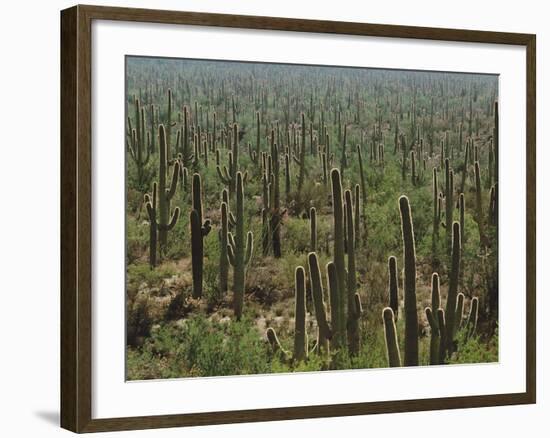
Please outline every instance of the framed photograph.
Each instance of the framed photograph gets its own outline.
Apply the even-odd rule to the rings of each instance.
[[[61,275],[61,423],[75,433],[536,403],[535,279],[535,35],[404,26],[86,6],[76,6],[61,12]]]

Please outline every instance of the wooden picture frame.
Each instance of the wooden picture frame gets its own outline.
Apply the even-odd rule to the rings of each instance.
[[[296,419],[507,405],[527,404],[536,402],[536,122],[536,35],[526,34],[309,20],[283,18],[88,6],[79,6],[61,11],[61,426],[75,432],[91,432]],[[526,273],[526,391],[520,393],[342,404],[152,416],[92,419],[92,290],[91,285],[92,203],[91,110],[92,105],[91,72],[92,67],[91,32],[93,20],[105,20],[288,31],[461,42],[469,42],[524,46],[526,50],[526,142],[527,146]]]

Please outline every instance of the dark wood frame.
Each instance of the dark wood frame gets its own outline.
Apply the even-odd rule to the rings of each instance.
[[[491,406],[536,403],[536,149],[536,35],[525,34],[356,23],[250,16],[88,6],[79,5],[61,12],[61,426],[75,432],[89,432],[280,420]],[[99,419],[91,419],[92,396],[91,239],[91,181],[92,176],[91,149],[91,20],[109,20],[275,30],[403,38],[517,45],[526,47],[527,184],[526,295],[527,302],[526,341],[526,392],[505,394],[295,407],[187,414]]]

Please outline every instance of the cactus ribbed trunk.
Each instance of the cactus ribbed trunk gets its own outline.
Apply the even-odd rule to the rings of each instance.
[[[402,195],[399,200],[401,219],[403,246],[404,272],[404,296],[405,318],[405,353],[404,366],[414,366],[418,365],[418,321],[416,291],[416,262],[414,232],[410,207],[408,198]]]

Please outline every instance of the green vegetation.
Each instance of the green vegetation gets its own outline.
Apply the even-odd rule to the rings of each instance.
[[[487,362],[498,361],[498,112],[497,77],[482,75],[128,57],[127,62],[127,198],[126,210],[127,274],[127,379],[145,379]]]

